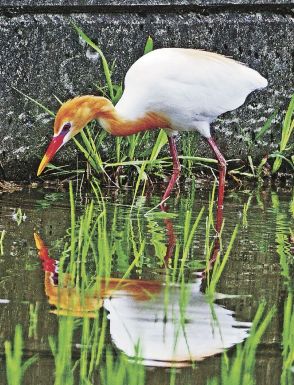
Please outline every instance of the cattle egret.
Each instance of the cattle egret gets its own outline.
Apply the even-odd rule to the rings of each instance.
[[[218,208],[222,211],[226,169],[226,161],[210,134],[210,125],[219,115],[237,108],[243,104],[247,96],[253,91],[267,86],[267,80],[256,71],[239,62],[221,55],[200,50],[177,48],[165,48],[155,50],[143,56],[132,65],[125,77],[125,88],[121,98],[115,107],[107,98],[95,96],[80,96],[68,101],[62,105],[57,114],[54,125],[54,136],[40,164],[37,175],[40,175],[47,164],[61,147],[84,128],[86,124],[93,120],[97,119],[101,126],[112,135],[119,136],[128,136],[142,131],[156,129],[160,127],[165,129],[168,136],[169,145],[173,163],[173,172],[168,185],[162,199],[163,202],[168,198],[180,174],[180,164],[178,158],[175,140],[175,136],[178,132],[187,131],[197,131],[206,138],[218,161],[219,169]],[[222,212],[217,219],[216,230],[220,232],[222,221]]]

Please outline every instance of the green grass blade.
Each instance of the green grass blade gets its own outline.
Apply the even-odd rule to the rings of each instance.
[[[105,57],[101,49],[75,24],[73,22],[72,24],[74,28],[82,39],[99,54],[101,58],[106,81],[109,91],[111,100],[114,100],[114,91],[112,82],[111,77],[111,72],[109,66]]]
[[[267,132],[271,125],[273,120],[276,116],[278,112],[278,110],[275,110],[273,113],[266,121],[259,131],[257,132],[255,137],[256,141],[257,141],[263,137],[266,132]]]
[[[294,127],[294,121],[293,117],[294,109],[294,95],[293,95],[289,104],[283,124],[282,129],[282,135],[280,145],[280,155],[284,152],[292,134]],[[282,163],[282,157],[280,156],[275,159],[272,170],[273,173],[277,172],[280,168]]]
[[[151,36],[149,36],[146,42],[144,49],[144,54],[146,54],[152,51],[154,47],[153,46],[153,38],[152,40]]]
[[[21,91],[14,87],[12,87],[13,89],[29,100],[41,108],[50,115],[54,117],[55,117],[55,113],[50,110],[46,107],[34,99],[27,95]]]

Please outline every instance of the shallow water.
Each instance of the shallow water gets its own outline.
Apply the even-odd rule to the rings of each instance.
[[[110,238],[113,255],[111,278],[106,289],[86,298],[87,304],[83,303],[75,296],[75,306],[71,308],[71,314],[77,319],[84,317],[94,318],[99,312],[107,314],[106,343],[130,357],[136,356],[136,344],[140,339],[140,352],[146,367],[146,384],[170,384],[170,366],[177,367],[176,384],[206,384],[208,378],[219,375],[221,353],[226,347],[230,354],[234,354],[234,346],[245,339],[260,302],[265,298],[268,308],[276,306],[278,310],[259,346],[256,361],[256,384],[279,384],[282,369],[281,344],[283,321],[283,306],[287,293],[285,278],[281,273],[278,235],[287,233],[293,225],[290,202],[292,198],[291,192],[259,191],[235,191],[227,192],[224,211],[225,223],[222,239],[226,249],[235,225],[239,223],[239,231],[225,269],[217,286],[218,295],[214,304],[209,303],[204,293],[206,282],[199,272],[204,269],[205,225],[210,192],[197,188],[191,209],[193,223],[203,206],[206,210],[201,219],[184,265],[185,287],[179,282],[167,286],[166,260],[175,258],[178,248],[185,240],[184,222],[189,208],[188,194],[182,192],[181,197],[170,199],[168,213],[177,215],[173,217],[163,217],[158,214],[146,213],[159,202],[160,195],[154,193],[146,199],[137,199],[134,208],[130,212],[131,190],[118,194],[113,191],[106,192],[106,223]],[[22,324],[25,356],[39,353],[39,359],[26,373],[23,384],[53,384],[55,366],[47,338],[58,334],[58,318],[65,312],[69,313],[68,299],[72,294],[70,285],[62,287],[63,305],[56,311],[57,299],[58,261],[64,247],[65,237],[70,226],[69,194],[46,190],[25,190],[20,192],[0,195],[0,231],[6,230],[3,245],[3,254],[0,258],[0,316],[1,322],[0,345],[1,356],[4,357],[4,341],[12,339],[16,324]],[[74,338],[73,357],[78,357],[81,339],[78,325]],[[33,329],[29,306],[37,306],[37,327]],[[137,262],[125,281],[120,281],[138,253]],[[5,364],[1,359],[0,384],[5,384]],[[86,266],[89,271],[93,270],[93,261],[90,254]],[[37,250],[34,234],[38,234],[42,247]],[[20,207],[25,217],[15,214]],[[244,204],[249,202],[248,211],[244,213]],[[82,204],[76,212],[84,213]],[[185,303],[184,316],[180,306]],[[95,383],[100,384],[98,374]]]

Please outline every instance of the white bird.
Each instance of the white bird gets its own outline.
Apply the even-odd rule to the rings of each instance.
[[[113,291],[111,296],[104,298],[103,306],[109,312],[108,317],[110,321],[110,332],[112,340],[118,349],[130,357],[140,357],[145,365],[172,367],[186,366],[195,361],[200,361],[207,357],[215,355],[241,342],[247,338],[251,323],[236,321],[233,312],[220,305],[209,303],[206,296],[200,291],[201,279],[197,279],[195,283],[187,284],[184,291],[181,286],[171,285],[168,289],[168,297],[164,288],[143,301],[123,290],[117,292]],[[183,297],[185,303],[183,307]]]
[[[201,50],[178,48],[164,48],[152,51],[142,57],[133,64],[127,73],[125,79],[125,88],[121,98],[115,107],[109,100],[103,97],[91,96],[80,96],[68,101],[62,105],[56,116],[54,127],[54,136],[40,164],[38,171],[39,176],[54,155],[66,142],[83,129],[85,125],[93,119],[97,119],[102,127],[110,133],[119,136],[126,136],[142,131],[154,129],[161,127],[167,131],[171,155],[173,160],[173,173],[162,199],[164,201],[169,197],[170,193],[180,174],[180,164],[178,158],[174,136],[180,131],[197,131],[206,138],[215,154],[219,164],[219,180],[218,203],[219,208],[223,207],[223,202],[226,166],[226,162],[210,133],[210,125],[219,115],[237,108],[243,104],[248,94],[255,90],[267,87],[267,80],[256,71],[239,62],[221,55]],[[222,220],[222,212],[217,219],[217,231],[220,231]]]

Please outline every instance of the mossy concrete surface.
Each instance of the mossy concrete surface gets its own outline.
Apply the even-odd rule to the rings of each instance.
[[[281,111],[271,131],[267,133],[259,143],[253,146],[253,156],[258,159],[276,149],[280,138],[281,128],[279,121],[293,91],[293,19],[291,15],[291,2],[283,1],[246,2],[234,1],[137,1],[121,1],[118,9],[113,0],[79,2],[71,1],[72,6],[68,6],[69,1],[53,0],[47,2],[35,1],[0,1],[0,69],[1,92],[0,117],[0,178],[20,180],[25,180],[36,177],[36,168],[52,135],[52,118],[41,109],[21,96],[16,88],[54,111],[59,107],[54,95],[63,100],[79,94],[97,94],[96,83],[103,80],[99,56],[84,44],[70,25],[70,20],[81,27],[102,49],[110,63],[116,59],[115,81],[121,81],[130,65],[142,55],[144,45],[149,34],[154,38],[155,47],[184,47],[205,49],[227,55],[245,63],[269,79],[268,89],[251,94],[243,107],[221,117],[214,125],[215,134],[226,158],[246,158],[250,141],[275,109]],[[76,153],[73,146],[67,145],[56,158],[56,164],[75,164]],[[195,134],[191,138],[191,149],[195,148],[195,155],[211,155],[206,143]],[[110,141],[108,157],[115,154]],[[184,5],[198,5],[195,9]],[[214,4],[223,6],[216,10]],[[266,7],[255,7],[263,3]],[[156,7],[164,4],[164,8]]]
[[[28,6],[35,7],[47,7],[55,5],[62,6],[67,6],[71,7],[75,6],[79,7],[88,6],[107,6],[112,5],[117,7],[134,6],[145,6],[149,7],[154,6],[169,6],[171,7],[177,5],[183,6],[203,6],[201,7],[212,5],[253,5],[258,6],[271,5],[275,6],[280,5],[285,5],[291,7],[292,2],[288,0],[119,0],[121,1],[113,0],[46,0],[48,1],[40,0],[1,0],[0,7],[24,7]],[[174,10],[170,9],[171,13]]]

